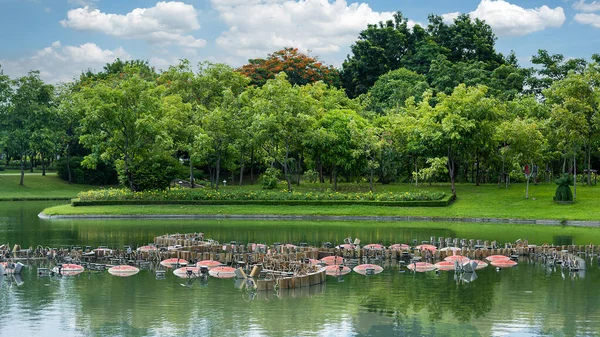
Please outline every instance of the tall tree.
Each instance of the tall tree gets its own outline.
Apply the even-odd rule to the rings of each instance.
[[[379,77],[389,71],[403,67],[429,77],[431,87],[438,87],[431,82],[438,77],[428,74],[433,66],[433,62],[441,57],[447,59],[451,64],[460,63],[462,68],[469,68],[470,72],[481,69],[490,72],[507,62],[502,55],[494,50],[496,38],[490,26],[478,19],[472,19],[467,15],[459,15],[452,24],[446,24],[441,16],[430,15],[427,30],[415,24],[412,29],[408,27],[408,20],[398,11],[392,20],[376,25],[370,25],[360,33],[358,40],[351,47],[351,53],[343,64],[342,77],[342,83],[350,97],[356,97],[367,92]],[[450,93],[455,86],[465,81],[458,80],[444,86],[442,91]],[[476,84],[487,84],[478,81]]]
[[[0,64],[0,154],[4,154],[8,157],[7,145],[9,132],[9,113],[11,108],[11,104],[13,92],[11,82],[9,76],[5,75]]]
[[[40,143],[43,139],[42,135],[48,135],[52,133],[51,126],[41,125],[51,111],[53,96],[53,86],[46,84],[41,80],[39,71],[30,71],[27,76],[20,77],[13,82],[15,89],[12,99],[12,105],[7,116],[8,132],[8,144],[19,157],[21,164],[21,174],[20,185],[24,185],[24,167],[27,154],[33,159],[34,149],[39,148]]]
[[[533,119],[522,119],[518,117],[511,121],[505,121],[500,124],[497,129],[497,136],[499,141],[505,144],[506,153],[510,158],[512,163],[521,168],[526,166],[529,168],[525,170],[526,180],[526,187],[525,198],[529,199],[529,188],[530,178],[534,172],[534,166],[537,166],[539,160],[543,159],[545,147],[547,143],[546,139],[542,133],[539,123]]]
[[[454,92],[449,97],[443,94],[438,97],[439,101],[435,108],[430,106],[428,101],[424,100],[416,109],[411,104],[406,108],[414,111],[418,131],[423,139],[422,143],[429,150],[429,157],[447,157],[449,178],[451,183],[452,193],[456,195],[455,181],[456,165],[461,159],[475,158],[477,166],[489,149],[494,147],[493,136],[501,108],[499,102],[495,99],[487,96],[487,87],[481,86],[469,88],[462,84],[455,88]]]
[[[412,47],[415,41],[411,37],[411,30],[408,26],[408,19],[403,16],[401,12],[394,13],[394,19],[379,23],[378,25],[372,24],[360,33],[357,41],[351,47],[351,53],[344,62],[341,76],[342,84],[348,95],[353,98],[365,93],[369,90],[380,76],[392,70],[400,68]]]
[[[250,59],[248,63],[237,70],[251,79],[250,85],[263,86],[268,79],[273,79],[280,72],[286,73],[289,82],[295,85],[303,85],[318,81],[322,81],[329,85],[339,87],[339,72],[333,66],[325,65],[315,57],[312,57],[300,52],[297,48],[292,48],[288,47],[268,55],[267,59]]]
[[[571,71],[564,79],[554,82],[551,87],[543,92],[552,108],[552,117],[556,124],[556,131],[560,133],[563,144],[571,148],[575,156],[578,146],[583,145],[585,153],[585,160],[588,172],[588,184],[591,183],[591,151],[594,141],[600,134],[600,95],[599,91],[600,77],[600,72],[595,64],[591,64],[582,75]]]
[[[82,133],[80,139],[83,144],[91,149],[92,153],[86,157],[83,163],[93,168],[99,161],[114,160],[123,183],[133,191],[147,188],[154,183],[153,188],[167,187],[169,170],[173,169],[169,162],[168,157],[173,150],[173,140],[170,133],[171,120],[168,111],[173,109],[172,104],[181,104],[181,98],[166,95],[164,86],[157,86],[155,81],[148,81],[134,69],[128,67],[125,76],[111,76],[106,79],[95,82],[90,86],[86,86],[75,96],[75,103],[82,113],[81,125]]]
[[[264,86],[252,92],[253,97],[251,109],[255,115],[252,126],[253,133],[270,159],[277,162],[283,169],[288,191],[292,192],[292,177],[291,164],[293,159],[292,155],[298,152],[309,126],[312,125],[317,106],[317,102],[298,87],[292,85],[287,81],[285,73],[280,73],[273,80],[269,80]]]
[[[348,171],[357,168],[359,162],[364,158],[365,148],[361,142],[361,138],[367,129],[368,122],[353,110],[343,109],[333,109],[325,112],[323,116],[314,122],[314,131],[310,134],[315,138],[311,144],[317,144],[321,147],[322,159],[325,164],[331,168],[333,180],[333,189],[337,190],[338,175],[340,169]]]
[[[546,50],[540,49],[536,55],[532,56],[531,61],[537,68],[531,69],[530,75],[526,80],[529,92],[538,96],[542,94],[543,90],[550,88],[554,82],[565,78],[570,71],[581,74],[585,70],[587,63],[586,59],[578,58],[565,59],[564,55],[560,54],[551,54]]]
[[[413,96],[419,101],[424,92],[430,88],[426,77],[404,68],[400,68],[389,72],[379,77],[370,91],[370,104],[369,108],[379,113],[383,113],[389,109],[403,107],[407,98]]]
[[[505,62],[501,54],[495,51],[495,47],[496,37],[491,27],[483,21],[477,18],[473,19],[467,14],[461,14],[453,20],[453,24],[446,24],[442,16],[432,15],[429,16],[429,23],[427,29],[433,40],[448,52],[444,54],[450,62],[466,62],[475,61],[484,62],[487,66],[487,70],[493,70]]]

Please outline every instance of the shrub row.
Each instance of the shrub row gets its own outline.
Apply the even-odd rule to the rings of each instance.
[[[212,200],[259,201],[290,200],[297,201],[372,201],[376,202],[391,201],[397,202],[441,200],[446,194],[438,191],[427,191],[394,193],[390,192],[386,193],[342,193],[330,191],[322,192],[308,192],[266,191],[262,190],[252,191],[217,191],[210,189],[185,189],[177,188],[169,190],[157,190],[137,192],[133,192],[127,189],[110,189],[93,190],[79,193],[78,198],[83,201],[116,200],[114,201],[131,200],[158,201],[168,200],[173,201],[193,200],[204,201]]]
[[[441,207],[448,206],[455,198],[451,195],[438,200],[426,201],[378,201],[356,200],[100,200],[86,201],[78,199],[72,199],[71,203],[73,207],[88,206],[130,205],[227,205],[262,205],[266,206],[275,205],[300,206],[328,206],[355,205],[378,206],[407,207]]]

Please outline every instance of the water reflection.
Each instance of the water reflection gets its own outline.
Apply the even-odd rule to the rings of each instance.
[[[25,270],[20,283],[0,275],[0,335],[93,336],[229,336],[246,335],[291,336],[509,336],[600,336],[600,292],[594,291],[600,279],[598,260],[588,260],[586,273],[570,273],[559,267],[521,259],[517,267],[498,271],[490,267],[477,272],[478,278],[472,282],[457,282],[453,272],[431,273],[400,273],[397,266],[387,263],[383,274],[367,277],[353,273],[345,276],[342,282],[328,276],[327,284],[317,287],[251,294],[235,287],[235,280],[209,279],[207,285],[181,286],[182,281],[169,273],[158,281],[153,271],[145,270],[129,278],[112,277],[106,272],[86,272],[74,277],[37,277],[34,265]],[[220,241],[261,242],[283,242],[319,244],[324,241],[341,242],[346,237],[359,237],[363,243],[378,242],[386,244],[426,240],[431,236],[474,238],[502,242],[528,238],[531,243],[555,242],[557,237],[569,237],[573,244],[600,243],[600,233],[594,229],[559,227],[550,228],[485,224],[465,224],[296,222],[292,224],[263,221],[40,221],[36,215],[48,203],[0,203],[0,242],[21,243],[25,245],[141,245],[166,232],[205,232],[206,236]]]

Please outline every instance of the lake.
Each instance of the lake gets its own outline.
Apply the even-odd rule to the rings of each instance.
[[[20,281],[8,276],[0,278],[0,336],[368,336],[600,336],[600,273],[596,257],[587,259],[588,269],[584,272],[574,273],[522,259],[516,268],[499,270],[489,267],[477,272],[477,279],[469,283],[456,280],[454,272],[411,273],[387,264],[383,273],[371,277],[352,273],[339,280],[330,276],[324,285],[300,289],[250,293],[238,288],[233,280],[209,279],[207,284],[179,279],[171,274],[159,281],[151,271],[145,270],[129,278],[114,277],[105,272],[86,272],[74,277],[37,277],[34,264],[25,270]],[[319,246],[324,242],[341,243],[345,237],[360,238],[363,243],[389,244],[428,240],[430,236],[488,240],[497,240],[500,244],[526,238],[530,243],[579,244],[600,243],[600,229],[493,224],[429,223],[267,221],[141,220],[41,220],[36,215],[44,208],[60,202],[0,202],[0,243],[19,244],[25,247],[81,245],[119,247],[125,245],[138,246],[152,242],[154,237],[168,233],[204,232],[206,237],[222,242],[305,243]]]

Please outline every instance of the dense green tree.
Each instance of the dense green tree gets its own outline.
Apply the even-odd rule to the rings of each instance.
[[[9,76],[5,75],[0,64],[0,154],[4,154],[8,157],[7,145],[8,137],[8,126],[9,128],[8,120],[11,101],[12,96],[13,92]]]
[[[583,145],[588,172],[588,183],[591,183],[591,149],[594,141],[600,134],[600,96],[599,92],[600,74],[596,65],[592,64],[581,74],[570,72],[564,79],[554,82],[551,87],[543,91],[548,102],[552,107],[552,118],[558,138],[562,140],[562,145],[565,152],[573,151],[574,159],[574,178],[576,175],[575,158],[577,147]],[[576,189],[574,194],[576,198]]]
[[[415,41],[411,37],[412,33],[408,25],[408,19],[403,16],[401,12],[394,13],[394,19],[386,22],[380,22],[378,25],[372,24],[360,33],[357,41],[351,47],[351,53],[343,64],[343,69],[341,75],[342,84],[346,91],[350,97],[356,97],[367,92],[381,75],[401,67],[405,59],[410,52],[412,45]]]
[[[153,176],[157,175],[168,178],[168,173],[172,171],[172,164],[168,157],[174,149],[173,139],[169,131],[173,122],[168,111],[175,109],[173,105],[180,107],[184,106],[179,96],[174,97],[166,95],[164,86],[159,86],[153,81],[148,81],[136,73],[135,69],[125,68],[126,76],[112,76],[104,80],[94,82],[91,86],[86,86],[75,96],[75,103],[82,115],[81,123],[82,133],[79,140],[93,152],[84,159],[84,166],[95,167],[99,161],[114,160],[122,182],[133,191],[148,188],[146,181],[160,182],[161,185],[150,186],[156,188],[164,188],[166,179],[160,179]]]
[[[171,95],[179,95],[183,103],[188,103],[190,108],[181,110],[175,109],[171,111],[171,116],[172,122],[171,126],[175,149],[182,152],[188,158],[189,172],[190,187],[195,188],[194,164],[199,160],[195,157],[194,142],[196,135],[202,132],[200,125],[200,121],[203,115],[204,111],[198,101],[200,97],[199,89],[196,83],[196,77],[188,60],[183,60],[177,65],[171,66],[160,75],[157,80],[158,84],[165,86],[167,93]]]
[[[565,57],[561,54],[549,54],[547,50],[540,49],[536,55],[532,56],[531,62],[538,67],[531,70],[531,74],[526,80],[529,92],[540,96],[544,90],[550,88],[554,82],[565,78],[570,71],[577,73],[583,73],[586,67],[587,63],[583,58],[573,58],[565,60]]]
[[[450,96],[440,95],[438,104],[434,107],[430,106],[428,101],[424,100],[417,107],[412,104],[408,105],[407,109],[412,110],[414,116],[416,133],[422,138],[421,142],[428,152],[428,157],[447,157],[449,178],[451,183],[452,193],[456,195],[455,183],[456,163],[467,158],[475,158],[477,165],[486,152],[494,146],[493,139],[496,123],[500,115],[498,100],[487,97],[487,87],[481,86],[470,88],[461,83]]]
[[[264,86],[252,92],[251,108],[255,116],[252,126],[253,133],[270,160],[277,162],[282,168],[288,191],[292,190],[291,164],[293,159],[292,154],[300,151],[300,147],[308,129],[312,125],[317,108],[317,102],[299,88],[291,85],[287,80],[285,73],[280,73],[273,80],[269,80]]]
[[[419,101],[422,95],[429,87],[426,77],[404,68],[400,68],[389,72],[379,77],[370,91],[370,103],[369,108],[374,111],[381,113],[392,108],[396,108],[403,107],[407,98],[413,96]]]
[[[153,66],[150,66],[148,61],[144,60],[128,60],[124,61],[118,58],[114,62],[105,64],[105,65],[101,71],[95,72],[91,69],[89,69],[81,74],[79,78],[76,82],[76,86],[80,86],[89,85],[95,81],[104,80],[115,76],[123,78],[126,74],[134,70],[138,76],[150,81],[155,80],[158,76]]]
[[[351,47],[351,53],[343,64],[342,83],[350,97],[356,97],[369,91],[380,76],[390,71],[403,67],[421,74],[427,75],[431,86],[442,92],[450,93],[454,87],[468,79],[475,84],[490,84],[481,81],[497,68],[507,62],[500,53],[495,51],[496,38],[490,26],[478,19],[472,19],[467,15],[459,15],[452,24],[446,24],[441,16],[430,15],[427,30],[417,25],[412,29],[408,28],[408,20],[398,11],[392,20],[376,25],[370,25],[360,33],[358,40]],[[431,81],[439,78],[439,72],[446,72],[452,76],[437,80],[435,84]],[[450,64],[433,66],[437,59],[438,64],[446,59]],[[498,73],[497,78],[502,78],[503,73]],[[455,63],[459,69],[451,69]],[[433,68],[436,74],[429,74]],[[475,80],[470,79],[475,74]]]
[[[497,128],[497,138],[501,143],[505,144],[506,154],[510,159],[512,163],[519,167],[519,172],[523,166],[528,166],[529,172],[525,172],[526,178],[526,189],[525,198],[529,199],[529,184],[532,174],[534,174],[534,168],[543,158],[547,142],[539,126],[539,122],[533,119],[522,119],[518,117],[511,121],[503,121]]]
[[[427,29],[433,40],[436,44],[448,51],[444,54],[449,61],[454,62],[466,62],[475,61],[484,62],[487,66],[486,70],[492,70],[505,63],[502,55],[495,50],[496,37],[489,25],[483,21],[477,18],[473,19],[467,14],[461,14],[453,20],[453,24],[446,24],[442,16],[434,15],[430,15]]]
[[[40,77],[39,71],[30,71],[27,76],[20,77],[13,81],[14,93],[11,98],[11,105],[6,116],[7,132],[7,142],[10,149],[18,155],[21,165],[21,174],[20,185],[24,185],[24,166],[27,154],[32,160],[36,149],[47,150],[52,146],[51,141],[53,134],[52,125],[43,124],[51,119],[53,99],[53,86],[44,83]]]
[[[333,109],[325,112],[323,116],[316,121],[311,136],[315,137],[311,143],[317,144],[321,147],[322,159],[326,166],[331,167],[331,174],[333,178],[333,189],[337,190],[338,175],[340,168],[348,171],[355,169],[364,157],[364,148],[360,140],[367,128],[367,121],[352,110]]]

